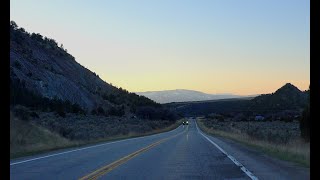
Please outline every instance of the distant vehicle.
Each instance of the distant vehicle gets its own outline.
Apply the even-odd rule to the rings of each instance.
[[[183,124],[184,125],[188,125],[188,121],[183,121],[182,125]]]

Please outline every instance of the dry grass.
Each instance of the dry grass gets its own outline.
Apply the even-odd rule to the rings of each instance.
[[[221,137],[225,137],[258,149],[266,153],[267,154],[280,159],[294,162],[298,163],[306,167],[310,167],[310,143],[306,143],[306,142],[299,138],[295,138],[284,144],[274,143],[262,140],[255,139],[254,137],[251,137],[244,133],[239,132],[229,132],[215,129],[206,127],[203,122],[204,119],[198,119],[198,122],[200,129],[209,134],[221,136]]]
[[[10,119],[10,158],[14,158],[16,157],[29,155],[45,151],[57,149],[64,147],[68,147],[80,144],[78,142],[68,140],[55,133],[51,132],[44,128],[35,125],[29,122],[23,121],[19,119],[11,114]]]
[[[181,125],[182,119],[178,120],[175,124],[162,129],[157,129],[150,132],[141,134],[135,133],[130,133],[126,135],[122,135],[112,136],[105,138],[98,139],[85,141],[72,141],[65,138],[56,133],[52,132],[47,129],[37,125],[31,122],[21,120],[14,116],[11,112],[10,117],[10,158],[15,158],[30,155],[46,152],[54,150],[72,147],[78,147],[97,143],[137,137],[155,134],[172,130],[176,128]]]
[[[183,119],[179,119],[181,120],[177,120],[176,123],[173,124],[167,127],[160,129],[156,129],[152,131],[145,133],[141,133],[129,132],[129,134],[123,135],[109,136],[111,137],[104,138],[88,141],[81,142],[80,145],[97,144],[95,143],[104,142],[119,140],[131,138],[138,137],[146,136],[156,134],[165,132],[170,131],[176,128],[182,124]]]

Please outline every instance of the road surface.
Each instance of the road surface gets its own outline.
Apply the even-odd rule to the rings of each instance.
[[[180,126],[176,129],[169,132],[148,136],[99,144],[94,146],[57,151],[49,153],[31,157],[17,159],[10,161],[10,179],[36,180],[41,179],[107,179],[190,179],[264,179],[257,176],[249,168],[245,166],[216,143],[213,138],[202,133],[198,128],[194,120],[189,119],[189,125]]]

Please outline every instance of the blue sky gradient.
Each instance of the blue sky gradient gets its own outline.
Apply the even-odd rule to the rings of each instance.
[[[197,90],[209,93],[231,93],[243,95],[251,94],[270,93],[286,83],[290,82],[302,90],[306,90],[309,86],[310,78],[310,2],[301,0],[267,0],[263,1],[251,0],[183,0],[164,0],[158,1],[136,0],[108,1],[97,0],[93,1],[59,0],[52,1],[48,0],[11,0],[11,19],[30,32],[38,32],[45,36],[52,38],[63,44],[79,63],[100,75],[102,79],[115,85],[133,91],[142,91],[176,89],[188,89]]]

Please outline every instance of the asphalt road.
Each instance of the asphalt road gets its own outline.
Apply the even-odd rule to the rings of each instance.
[[[180,126],[175,130],[168,132],[149,136],[118,141],[90,146],[83,148],[63,150],[26,158],[17,159],[10,162],[10,179],[36,180],[37,179],[91,179],[171,179],[250,179],[244,170],[219,149],[200,133],[194,121],[190,119],[188,126]]]
[[[239,167],[209,141],[200,134],[194,120],[189,120],[190,124],[184,133],[175,137],[140,155],[106,174],[102,176],[102,179],[251,179]]]

